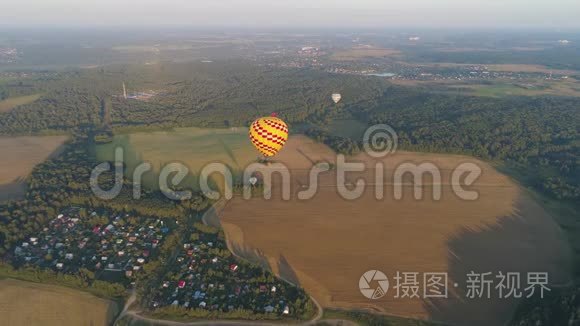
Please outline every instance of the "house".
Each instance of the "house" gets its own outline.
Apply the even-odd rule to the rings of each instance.
[[[272,286],[271,291],[273,293],[275,293],[277,289],[276,286]]]
[[[270,305],[269,305],[265,307],[264,306],[264,311],[267,313],[272,313],[274,311],[274,307]]]
[[[180,280],[178,283],[178,287],[181,289],[185,287],[186,283],[184,280]]]
[[[267,291],[267,287],[264,285],[260,285],[259,288],[259,292],[263,293]]]
[[[230,271],[234,272],[238,270],[239,266],[236,264],[231,264],[229,267]]]
[[[283,312],[284,315],[288,315],[290,313],[290,309],[289,306],[285,306]]]
[[[62,264],[64,263],[57,263],[56,266],[57,269],[62,269],[64,265]]]
[[[65,255],[65,259],[70,260],[72,260],[74,256],[72,253],[68,253]]]
[[[202,301],[201,303],[200,301],[199,307],[201,308],[205,308],[207,304],[205,303],[207,302]]]

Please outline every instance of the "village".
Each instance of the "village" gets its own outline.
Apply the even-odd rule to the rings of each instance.
[[[178,233],[178,222],[174,220],[115,213],[106,210],[98,211],[77,207],[61,210],[40,232],[29,236],[13,249],[12,262],[15,267],[34,266],[55,271],[60,274],[78,275],[87,270],[94,273],[96,279],[123,284],[128,287],[147,287],[151,294],[146,303],[152,311],[169,307],[177,307],[191,311],[203,311],[219,313],[246,313],[268,315],[274,318],[293,318],[303,313],[308,304],[303,290],[277,278],[260,266],[240,261],[231,254],[226,245],[223,233],[219,230],[199,223],[193,223],[186,239],[170,251],[172,257],[161,257],[161,245],[169,235]],[[144,272],[144,265],[155,260],[167,262],[167,272],[154,284],[137,283],[139,274]]]
[[[150,305],[154,309],[170,306],[188,309],[228,312],[237,311],[249,311],[256,313],[283,316],[294,315],[304,309],[303,304],[304,293],[295,287],[279,279],[259,266],[238,261],[227,248],[219,233],[205,230],[205,226],[198,225],[188,242],[184,243],[177,256],[172,269],[166,274],[156,290]]]
[[[137,217],[126,214],[115,214],[104,212],[100,214],[95,211],[87,214],[82,208],[67,208],[59,214],[39,233],[31,236],[14,249],[14,256],[13,261],[15,266],[29,265],[52,269],[59,272],[71,274],[77,273],[82,267],[91,271],[100,279],[122,283],[132,283],[136,274],[140,272],[143,266],[157,254],[157,250],[166,236],[173,228],[169,222],[161,219]]]

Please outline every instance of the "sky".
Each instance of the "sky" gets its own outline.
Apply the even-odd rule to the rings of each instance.
[[[180,25],[213,27],[226,26],[240,26],[256,28],[281,27],[324,27],[328,28],[343,27],[379,28],[386,27],[474,27],[521,27],[580,28],[580,0],[18,0],[0,0],[0,24],[23,26],[46,25],[60,26],[73,25],[77,26],[144,25]]]

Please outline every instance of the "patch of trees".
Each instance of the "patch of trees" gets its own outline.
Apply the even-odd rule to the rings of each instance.
[[[580,324],[580,292],[580,285],[566,289],[556,289],[547,293],[543,299],[538,295],[526,300],[519,308],[516,312],[515,316],[510,325],[514,326],[537,325],[576,325]]]
[[[43,269],[36,267],[27,267],[15,269],[9,264],[0,262],[0,277],[5,277],[23,280],[32,282],[50,284],[65,286],[86,291],[101,297],[112,298],[120,298],[126,295],[125,287],[120,284],[107,282],[96,280],[93,272],[85,269],[81,269],[78,274],[74,275],[69,274],[57,273],[48,269]]]
[[[305,131],[306,135],[313,139],[317,141],[325,144],[334,150],[338,153],[348,155],[353,155],[359,152],[360,148],[359,143],[355,140],[348,138],[331,135],[325,131],[321,129],[317,128],[310,128]]]
[[[519,171],[523,182],[553,196],[554,198],[579,202],[580,198],[580,110],[577,98],[537,97],[513,97],[501,99],[430,94],[403,90],[386,93],[380,98],[349,107],[351,113],[369,124],[386,123],[395,129],[399,137],[399,147],[408,150],[465,154],[471,155],[487,160],[498,160]]]

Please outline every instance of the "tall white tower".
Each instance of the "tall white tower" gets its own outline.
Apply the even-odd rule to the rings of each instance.
[[[123,93],[124,99],[127,99],[127,95],[125,83],[123,81]]]

